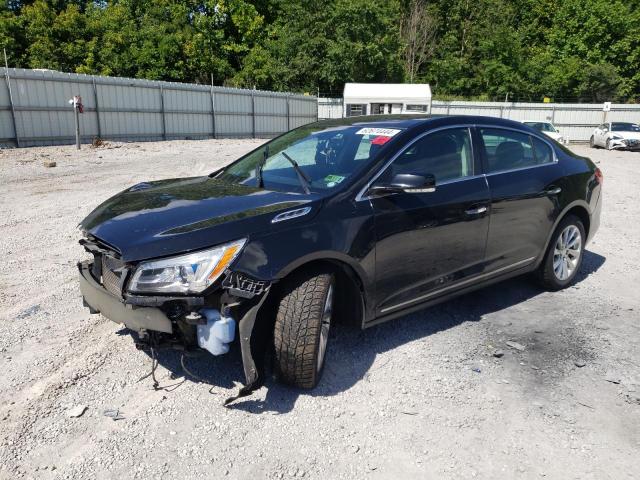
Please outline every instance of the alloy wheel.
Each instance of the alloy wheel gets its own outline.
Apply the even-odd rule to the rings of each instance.
[[[557,239],[554,250],[553,261],[553,270],[557,279],[561,281],[565,281],[573,276],[578,265],[582,251],[582,239],[580,231],[575,225],[568,225],[561,233]]]
[[[318,349],[317,354],[317,371],[321,370],[324,360],[328,341],[331,322],[333,303],[333,282],[329,286],[324,304]]]

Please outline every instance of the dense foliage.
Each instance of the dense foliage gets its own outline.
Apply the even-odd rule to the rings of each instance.
[[[640,0],[296,0],[186,0],[181,2],[168,0],[9,0],[0,6],[0,48],[5,47],[12,67],[57,69],[62,71],[230,85],[271,89],[340,94],[344,82],[400,82],[405,81],[430,82],[439,96],[514,99],[539,101],[543,98],[593,100],[640,100]]]

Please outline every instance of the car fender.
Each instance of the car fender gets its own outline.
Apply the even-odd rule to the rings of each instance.
[[[535,263],[537,267],[543,260],[547,251],[549,244],[554,233],[557,227],[562,220],[567,214],[570,210],[576,207],[581,207],[585,209],[590,218],[592,214],[592,210],[588,203],[584,200],[580,199],[572,202],[565,206],[557,216],[551,229],[546,240],[544,247],[541,251]]]
[[[375,241],[372,216],[369,211],[360,215],[346,216],[343,220],[334,217],[330,222],[323,218],[317,222],[295,225],[288,229],[250,239],[235,265],[233,269],[256,279],[271,282],[278,282],[303,265],[322,260],[343,264],[349,267],[360,283],[367,298],[373,291],[375,260]]]

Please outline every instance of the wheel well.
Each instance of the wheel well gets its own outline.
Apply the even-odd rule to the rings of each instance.
[[[566,212],[563,218],[569,215],[574,215],[578,217],[581,221],[585,229],[585,236],[588,238],[590,226],[590,219],[588,211],[584,207],[580,206],[575,206]]]
[[[353,268],[347,264],[341,261],[332,259],[323,259],[319,260],[314,260],[299,266],[290,272],[275,284],[274,306],[277,310],[277,299],[281,296],[282,288],[288,280],[306,270],[321,269],[330,271],[335,275],[336,283],[335,293],[336,297],[335,304],[342,307],[337,309],[336,322],[343,323],[361,327],[363,323],[364,309],[365,305],[364,300],[364,289],[361,280]],[[353,301],[355,297],[359,301]]]

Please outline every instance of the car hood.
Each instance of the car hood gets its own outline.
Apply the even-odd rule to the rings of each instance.
[[[269,230],[279,225],[270,223],[276,213],[303,205],[312,207],[319,204],[319,197],[315,194],[305,195],[272,191],[225,182],[207,177],[189,178],[140,183],[112,197],[99,206],[80,223],[80,227],[86,235],[93,236],[119,251],[124,261],[134,261],[182,253],[204,248]],[[309,219],[314,209],[303,220]],[[282,222],[288,224],[299,219]]]
[[[561,133],[557,132],[549,132],[545,131],[544,134],[555,140],[557,140],[563,137],[563,136]]]
[[[623,137],[621,138],[628,139],[635,139],[640,140],[640,132],[620,131],[612,131],[614,132],[609,132],[611,137],[616,136]]]

